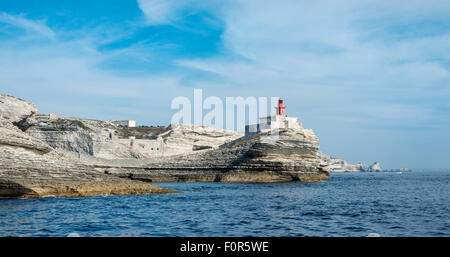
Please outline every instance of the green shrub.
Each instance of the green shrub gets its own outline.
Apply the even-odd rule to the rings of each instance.
[[[84,123],[78,120],[71,120],[71,125],[74,125],[79,127],[83,129],[88,129],[88,127],[86,127]]]

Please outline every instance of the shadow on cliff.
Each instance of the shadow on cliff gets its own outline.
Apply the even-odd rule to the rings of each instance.
[[[0,198],[16,198],[24,196],[30,197],[31,196],[37,196],[36,192],[22,185],[8,180],[0,179]]]

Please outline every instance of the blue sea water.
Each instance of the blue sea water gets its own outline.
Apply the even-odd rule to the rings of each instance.
[[[159,186],[185,191],[177,194],[126,196],[99,196],[80,198],[68,198],[18,199],[0,200],[0,236],[66,236],[70,234],[84,236],[367,236],[370,232],[385,236],[450,236],[450,172],[410,172],[406,173],[352,173],[332,174],[329,180],[315,183],[154,183]]]

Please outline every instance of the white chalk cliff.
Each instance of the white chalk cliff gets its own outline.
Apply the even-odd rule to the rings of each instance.
[[[329,166],[330,172],[403,172],[410,171],[410,170],[406,168],[396,169],[386,170],[381,168],[380,162],[376,162],[371,165],[367,165],[362,163],[352,164],[351,164],[344,160],[340,158],[335,157],[331,157],[330,160],[330,164]]]
[[[117,127],[104,121],[60,117],[56,115],[38,115],[37,109],[33,104],[10,96],[0,95],[0,197],[38,197],[46,195],[75,196],[83,196],[99,194],[123,194],[166,193],[174,191],[144,183],[150,181],[280,182],[295,181],[309,182],[327,179],[329,175],[328,166],[329,158],[319,151],[319,141],[312,130],[301,128],[295,129],[287,128],[274,130],[247,137],[237,132],[199,126],[173,125],[166,128],[157,127],[137,128],[133,130]],[[131,132],[136,134],[129,138]]]

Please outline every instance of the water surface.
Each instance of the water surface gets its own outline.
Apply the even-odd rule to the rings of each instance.
[[[0,200],[0,236],[66,236],[73,232],[83,236],[366,236],[370,233],[376,233],[382,236],[450,236],[450,172],[410,172],[408,173],[354,173],[332,174],[328,181],[313,183],[154,183],[159,186],[185,191],[179,194],[124,196],[99,196],[80,198],[68,198],[20,199]]]

